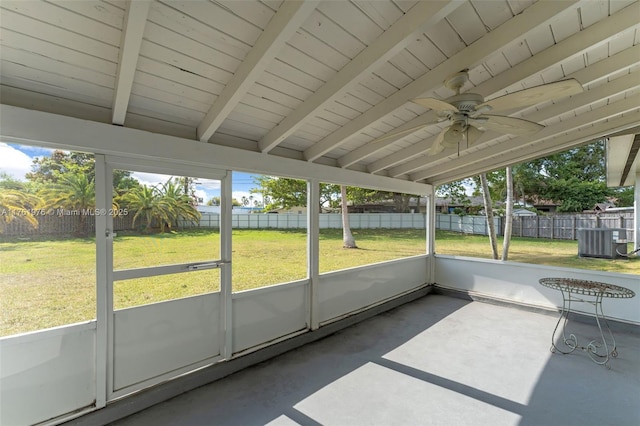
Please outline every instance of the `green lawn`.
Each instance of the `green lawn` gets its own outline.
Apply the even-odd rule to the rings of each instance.
[[[577,241],[528,238],[513,238],[510,247],[508,261],[555,266],[632,274],[640,274],[640,257],[634,256],[627,259],[617,259],[581,258],[577,256],[578,248]],[[487,237],[474,235],[463,235],[456,233],[440,231],[436,235],[436,253],[463,256],[491,258],[491,251]],[[503,239],[498,238],[498,249],[501,254]],[[628,247],[629,254],[633,249],[633,245],[629,242]]]
[[[1,313],[0,336],[87,320],[95,317],[95,242],[92,238],[12,240],[0,243],[0,309]],[[299,230],[235,230],[233,240],[233,291],[239,291],[299,279],[306,278],[306,232]],[[116,237],[114,244],[114,268],[118,269],[219,259],[219,233],[206,230],[193,231],[143,236],[122,234]],[[354,230],[359,250],[342,249],[340,230],[323,230],[320,237],[320,270],[324,272],[425,253],[424,230]],[[114,305],[117,309],[213,291],[219,288],[219,269],[199,272],[114,282]],[[640,258],[613,260],[577,258],[577,242],[531,239],[514,239],[509,260],[532,263],[640,274]],[[488,238],[481,236],[468,236],[438,231],[436,245],[437,253],[489,258]]]

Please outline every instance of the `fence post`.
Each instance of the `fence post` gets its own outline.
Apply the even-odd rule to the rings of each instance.
[[[519,219],[520,237],[523,237],[523,229],[524,217],[520,217]]]
[[[577,220],[576,219],[576,215],[572,216],[572,228],[571,239],[574,240],[576,239],[576,224]]]
[[[550,228],[551,238],[553,241],[554,237],[555,217],[556,217],[555,215],[551,217],[551,225],[550,223],[551,230]]]

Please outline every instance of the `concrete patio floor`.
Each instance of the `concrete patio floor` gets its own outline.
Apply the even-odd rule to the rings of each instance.
[[[558,317],[516,308],[432,294],[317,341],[152,407],[112,424],[118,426],[161,425],[432,425],[640,425],[640,335],[637,328],[627,327],[615,332],[619,356],[610,362],[611,370],[593,363],[585,352],[577,351],[569,355],[550,354],[550,337]],[[570,326],[581,342],[599,335],[595,324],[571,321]]]

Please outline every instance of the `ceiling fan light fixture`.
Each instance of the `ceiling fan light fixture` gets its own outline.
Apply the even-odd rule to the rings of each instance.
[[[479,129],[474,126],[468,125],[466,133],[467,147],[472,146],[479,138],[484,132],[483,130]]]
[[[462,140],[464,136],[465,132],[467,126],[463,123],[457,122],[452,124],[450,128],[445,131],[443,140],[442,145],[449,148],[457,146]]]

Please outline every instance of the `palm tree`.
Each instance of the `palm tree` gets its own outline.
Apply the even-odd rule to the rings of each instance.
[[[36,208],[41,204],[41,200],[37,196],[13,189],[4,189],[0,191],[0,233],[4,233],[8,224],[15,219],[26,222],[34,228],[38,229],[38,221],[36,217],[33,213]]]
[[[179,219],[183,219],[189,221],[198,222],[201,216],[200,212],[193,206],[193,199],[178,182],[174,182],[171,178],[166,183],[162,185],[161,192],[162,194],[160,200],[166,211],[171,221],[168,222],[170,229],[174,222],[177,228]],[[188,192],[188,187],[186,189]]]
[[[133,219],[134,224],[140,219],[144,220],[145,225],[144,232],[148,232],[155,220],[163,233],[166,225],[170,228],[175,224],[177,225],[179,219],[195,221],[199,221],[201,215],[192,204],[192,199],[189,195],[184,193],[183,187],[179,181],[176,181],[172,178],[162,185],[151,187],[143,186],[127,194],[123,199],[127,204],[131,210],[135,212]]]
[[[72,215],[81,217],[76,227],[76,233],[83,235],[87,233],[86,228],[86,212],[90,209],[95,208],[95,181],[84,173],[66,173],[60,177],[58,181],[44,187],[40,194],[44,201],[44,206],[47,208],[66,209],[73,212]]]
[[[123,198],[131,210],[135,212],[132,220],[134,224],[140,219],[144,220],[145,226],[143,231],[148,232],[151,228],[154,219],[163,227],[169,220],[165,203],[160,202],[160,194],[157,188],[144,185],[126,194]]]

